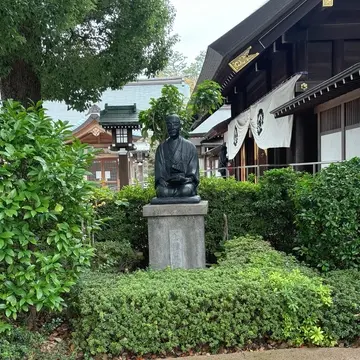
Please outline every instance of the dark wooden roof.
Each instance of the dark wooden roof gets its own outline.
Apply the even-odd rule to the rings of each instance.
[[[231,60],[245,50],[256,41],[263,49],[270,45],[261,43],[261,38],[274,30],[278,30],[277,38],[281,36],[303,16],[321,2],[321,0],[269,0],[261,7],[251,15],[210,45],[209,45],[203,67],[199,77],[198,84],[207,79],[219,81],[220,74],[228,65]],[[299,17],[293,15],[299,10]],[[286,25],[284,20],[289,20]]]
[[[338,97],[356,89],[360,88],[360,63],[354,65],[346,70],[314,87],[298,96],[294,99],[271,111],[273,115],[278,118],[292,114],[305,111],[318,105]]]

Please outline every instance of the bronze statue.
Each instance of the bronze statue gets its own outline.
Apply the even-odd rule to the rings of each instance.
[[[159,145],[156,151],[155,160],[155,185],[157,197],[151,201],[153,204],[176,203],[199,203],[201,198],[197,196],[197,187],[199,183],[199,162],[196,147],[189,141],[180,136],[181,125],[180,118],[176,115],[171,115],[166,118],[166,124],[169,137],[166,141]]]

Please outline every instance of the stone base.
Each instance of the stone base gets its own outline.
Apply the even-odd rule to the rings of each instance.
[[[205,240],[204,217],[207,213],[208,209],[208,201],[202,201],[197,204],[155,205],[146,205],[143,209],[143,216],[148,218],[149,252],[150,268],[157,270],[163,269],[167,267],[188,269],[205,268],[206,264],[205,257]]]
[[[170,197],[158,198],[156,197],[151,200],[151,204],[154,205],[174,204],[196,204],[200,203],[201,199],[200,196],[195,196],[191,197]]]

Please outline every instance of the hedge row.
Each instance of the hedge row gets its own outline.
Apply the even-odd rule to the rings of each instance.
[[[219,265],[208,270],[169,270],[154,272],[139,272],[129,275],[117,275],[89,274],[83,278],[74,296],[74,301],[77,318],[75,322],[75,338],[79,347],[92,355],[109,354],[116,356],[125,353],[136,355],[150,354],[163,355],[178,351],[198,350],[208,347],[213,353],[222,347],[243,347],[250,343],[272,341],[299,344],[333,345],[340,339],[350,340],[360,335],[360,329],[355,315],[359,312],[360,280],[357,274],[348,279],[346,274],[332,273],[327,279],[329,286],[314,272],[299,265],[294,259],[273,250],[257,237],[241,237],[228,242]],[[339,277],[354,288],[348,293],[343,291],[343,284],[336,284]]]
[[[211,263],[215,261],[215,254],[221,247],[224,239],[247,234],[257,234],[262,236],[277,249],[289,253],[295,252],[298,257],[314,267],[318,267],[323,271],[354,268],[360,267],[360,192],[360,159],[356,158],[350,161],[332,165],[313,176],[295,172],[290,169],[282,169],[267,171],[258,184],[238,182],[233,179],[211,178],[201,178],[199,193],[203,199],[209,201],[209,212],[205,220],[205,228],[207,259]],[[106,228],[97,235],[97,240],[128,241],[135,251],[141,251],[147,254],[147,221],[142,216],[142,207],[150,201],[155,193],[152,185],[147,190],[137,186],[125,188],[116,194],[116,200],[127,199],[128,206],[120,206],[111,201],[99,209],[99,215],[112,217]]]

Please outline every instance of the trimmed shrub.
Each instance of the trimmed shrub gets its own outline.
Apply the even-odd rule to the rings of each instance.
[[[345,340],[349,345],[360,336],[360,273],[356,270],[341,270],[329,272],[325,277],[325,283],[331,286],[332,291],[333,305],[324,313],[323,320],[323,327],[325,331],[333,333],[333,337],[337,340]]]
[[[104,272],[121,272],[134,270],[141,260],[140,256],[132,249],[131,244],[127,241],[105,241],[95,243],[95,255],[92,261],[92,270],[98,270]]]
[[[125,240],[129,241],[132,248],[136,251],[147,253],[148,243],[147,219],[142,216],[142,209],[155,195],[155,191],[152,185],[145,189],[138,185],[134,186],[126,186],[116,194],[114,200],[105,200],[105,204],[97,209],[98,216],[102,218],[109,218],[106,222],[101,231],[95,235],[96,242],[109,241],[117,241],[121,242]],[[126,203],[119,205],[116,201],[122,201]]]
[[[255,227],[254,223],[256,219],[254,205],[257,198],[257,185],[249,183],[238,182],[234,179],[225,180],[221,178],[202,178],[199,188],[199,193],[203,200],[209,200],[209,211],[205,219],[206,245],[207,259],[211,262],[215,261],[214,253],[219,250],[226,233],[230,237],[241,235],[251,232]],[[99,242],[106,241],[119,241],[128,240],[134,250],[143,252],[146,258],[148,251],[148,238],[147,219],[142,217],[142,209],[156,194],[152,183],[145,190],[139,186],[129,186],[116,193],[115,199],[110,200],[103,194],[99,196],[99,203],[105,203],[97,209],[99,217],[108,219],[100,232],[95,235],[95,240]],[[116,204],[116,199],[126,201],[128,206],[120,206]],[[224,215],[227,215],[227,229],[225,225]]]
[[[265,172],[259,181],[259,190],[258,199],[255,205],[258,221],[257,233],[261,235],[273,245],[277,250],[284,251],[288,253],[292,251],[295,246],[296,230],[295,222],[296,212],[295,205],[292,196],[294,190],[297,182],[301,177],[306,176],[302,173],[296,172],[290,168],[276,169]]]
[[[298,245],[300,254],[307,263],[324,271],[335,269],[342,269],[359,268],[360,262],[360,158],[355,159],[339,164],[333,164],[319,173],[314,177],[305,178],[298,182],[294,197],[297,209]]]
[[[261,269],[286,269],[291,270],[298,269],[310,276],[315,276],[316,274],[313,270],[301,265],[295,257],[286,254],[275,250],[271,247],[270,243],[265,241],[259,236],[254,236],[248,235],[232,239],[232,240],[225,243],[224,250],[218,260],[218,264],[221,266],[228,266],[255,267]]]
[[[269,257],[270,264],[266,264],[253,262],[249,254],[240,261],[244,266],[235,266],[224,259],[221,265],[208,270],[169,270],[153,272],[139,272],[129,275],[117,276],[98,274],[89,274],[83,278],[74,294],[74,305],[78,316],[75,322],[75,338],[79,347],[92,355],[109,354],[116,356],[126,352],[136,355],[150,354],[163,355],[178,350],[182,351],[197,350],[205,347],[214,352],[221,347],[243,347],[251,342],[264,341],[288,341],[298,346],[306,342],[321,345],[330,343],[332,334],[324,332],[320,325],[323,313],[331,304],[330,289],[322,284],[322,279],[315,276],[307,276],[291,258],[287,267],[278,259],[273,260]],[[268,245],[256,239],[255,247],[258,253],[269,250]],[[245,252],[251,251],[251,238],[245,238],[234,242],[250,243]],[[229,244],[227,260],[232,257]],[[287,259],[285,255],[278,255]]]
[[[212,177],[210,178],[202,178],[199,187],[199,194],[203,200],[209,200],[209,209],[208,214],[205,218],[206,246],[207,256],[210,261],[214,262],[214,255],[219,249],[223,241],[227,236],[230,238],[254,232],[257,227],[257,218],[254,205],[258,195],[258,189],[257,185],[247,182],[239,182],[232,178],[227,179]],[[227,227],[225,222],[224,215],[227,217]]]

